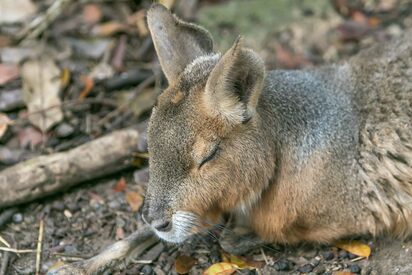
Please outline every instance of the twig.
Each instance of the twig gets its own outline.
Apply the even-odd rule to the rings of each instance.
[[[0,267],[0,275],[6,275],[6,274],[8,267],[9,260],[10,256],[10,252],[4,252],[3,255]]]
[[[120,106],[116,109],[109,113],[104,117],[97,122],[97,126],[99,127],[103,125],[113,118],[117,116],[131,105],[136,98],[141,92],[155,81],[155,75],[152,75],[137,86],[132,97],[125,103]]]
[[[0,247],[0,251],[12,252],[13,253],[18,254],[29,253],[33,253],[37,251],[35,250],[29,249],[21,250],[12,248],[4,247]]]
[[[11,247],[9,243],[1,236],[0,237],[0,242],[1,242],[9,248]]]
[[[18,39],[21,43],[22,41],[27,40],[33,39],[41,35],[48,27],[62,12],[67,7],[70,2],[75,2],[71,0],[55,0],[51,5],[44,14],[37,17],[30,22],[26,28],[22,30],[18,35]]]
[[[44,221],[42,220],[40,220],[39,231],[38,241],[37,245],[36,260],[36,275],[39,275],[40,271],[41,261],[41,257],[42,247],[44,228]]]
[[[264,252],[264,251],[261,247],[260,250],[264,259],[264,260],[267,266],[268,264],[269,266],[269,262],[265,253]]]

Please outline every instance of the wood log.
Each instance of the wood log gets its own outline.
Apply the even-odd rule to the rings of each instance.
[[[61,191],[85,181],[111,174],[122,170],[131,166],[132,159],[132,155],[137,149],[138,138],[139,136],[138,130],[131,128],[119,130],[70,150],[49,155],[41,156],[19,163],[0,172],[0,209],[34,200]]]

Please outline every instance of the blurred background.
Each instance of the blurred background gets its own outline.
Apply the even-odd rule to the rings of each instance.
[[[41,265],[33,253],[12,252],[0,249],[0,274],[40,274],[63,263],[89,257],[111,242],[124,238],[142,224],[139,212],[148,179],[145,132],[148,117],[158,94],[166,84],[157,61],[145,19],[145,13],[152,1],[136,0],[0,0],[0,175],[17,164],[43,156],[64,152],[91,142],[116,130],[131,127],[137,128],[140,134],[136,151],[128,168],[102,177],[90,175],[82,185],[40,200],[25,198],[15,206],[10,203],[2,207],[0,198],[0,247],[10,246],[14,249],[36,249],[39,229],[44,231]],[[259,53],[264,59],[268,69],[298,69],[346,60],[364,48],[402,35],[405,29],[412,27],[412,0],[161,0],[183,19],[199,23],[212,33],[217,51],[225,52],[239,35],[243,36],[247,45]],[[160,243],[149,249],[143,258],[130,264],[125,270],[120,268],[113,274],[163,274],[188,272],[198,274],[213,263],[223,259],[215,238],[206,236],[187,243],[179,248]],[[284,248],[278,248],[277,253],[269,249],[264,262],[260,252],[249,255],[256,262],[262,262],[272,271],[304,272],[298,268],[319,268],[320,275],[332,268],[326,261],[316,265],[307,266],[321,251],[308,256],[306,262],[297,254],[286,256]],[[336,258],[335,270],[350,270],[349,257]],[[366,267],[359,265],[351,270],[355,273]],[[333,255],[339,254],[339,250],[332,250]],[[283,256],[284,262],[274,261]],[[0,185],[12,184],[2,180]],[[176,265],[187,269],[176,270]]]

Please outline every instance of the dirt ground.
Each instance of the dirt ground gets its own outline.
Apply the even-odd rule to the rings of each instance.
[[[151,41],[144,23],[144,12],[152,1],[56,1],[68,3],[43,30],[28,27],[33,20],[46,13],[54,1],[26,0],[32,12],[22,19],[0,19],[0,116],[5,115],[13,122],[0,135],[0,169],[5,169],[17,163],[38,156],[68,150],[116,130],[138,124],[144,129],[151,108],[157,95],[165,83],[158,66]],[[396,0],[271,1],[257,0],[251,4],[246,1],[197,0],[163,1],[168,4],[182,17],[199,22],[207,27],[215,37],[218,50],[225,50],[238,34],[243,34],[247,43],[263,56],[269,69],[278,68],[295,69],[342,61],[374,43],[381,43],[402,34],[404,29],[412,27],[412,1]],[[35,274],[39,229],[43,221],[43,233],[40,275],[59,265],[93,256],[110,244],[125,237],[143,225],[139,211],[143,200],[148,176],[146,155],[135,158],[133,168],[114,175],[84,183],[63,192],[10,209],[0,209],[0,248],[7,244],[19,251],[9,252],[0,249],[0,274]],[[401,240],[360,238],[373,249],[370,258],[362,258],[335,247],[304,244],[294,247],[273,245],[252,251],[243,258],[257,268],[237,270],[235,274],[412,274],[412,240]],[[214,263],[222,262],[225,256],[217,241],[220,232],[216,228],[211,234],[199,235],[177,246],[160,241],[126,266],[120,266],[114,271],[106,274],[177,274],[175,262],[186,261],[188,274],[201,274]],[[27,78],[22,74],[26,61],[45,53],[54,60],[60,70],[61,87],[58,94],[62,115],[60,120],[49,122],[34,115],[30,100],[24,97]],[[145,138],[144,134],[135,144],[142,153],[146,150]],[[9,210],[13,213],[8,220],[4,214]],[[0,13],[8,7],[4,4],[0,3]],[[259,33],[251,26],[259,25]]]

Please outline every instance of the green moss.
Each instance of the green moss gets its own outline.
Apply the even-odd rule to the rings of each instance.
[[[314,16],[318,16],[331,8],[329,2],[325,0],[233,0],[214,5],[206,5],[199,10],[198,15],[198,22],[209,30],[212,34],[216,43],[217,49],[223,51],[229,48],[238,35],[244,36],[247,44],[252,47],[259,48],[268,34],[273,33],[285,26],[294,22],[297,22],[304,18],[303,12],[310,9]]]

